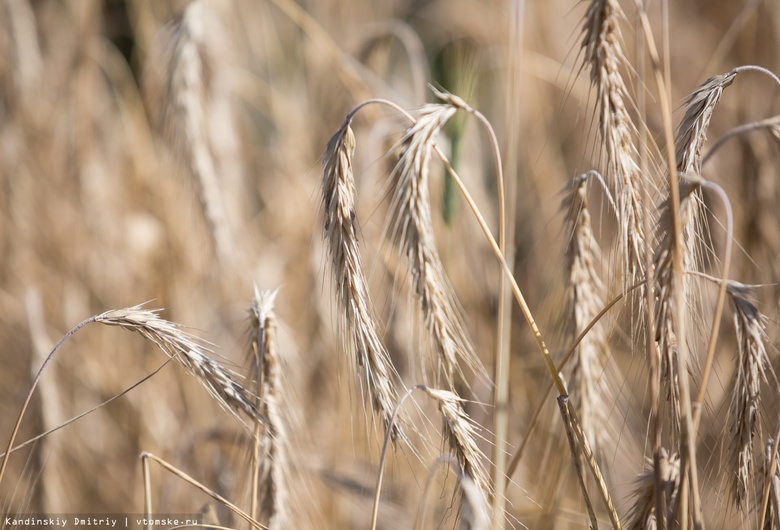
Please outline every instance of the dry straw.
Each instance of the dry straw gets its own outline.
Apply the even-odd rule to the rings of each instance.
[[[330,258],[336,296],[342,320],[348,350],[354,357],[361,372],[375,411],[379,414],[386,429],[392,429],[392,436],[395,440],[401,433],[400,427],[392,421],[393,411],[398,397],[391,378],[395,371],[378,333],[378,326],[374,317],[358,243],[358,225],[355,207],[356,194],[352,163],[355,146],[355,138],[348,120],[329,141],[323,163],[322,199],[324,208],[324,234]]]

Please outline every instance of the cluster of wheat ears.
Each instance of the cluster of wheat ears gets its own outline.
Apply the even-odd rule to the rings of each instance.
[[[776,174],[780,120],[775,116],[732,127],[715,142],[707,142],[711,122],[735,85],[760,95],[759,111],[771,112],[780,81],[770,67],[737,65],[689,90],[675,118],[672,36],[686,28],[671,21],[668,3],[588,0],[573,49],[574,66],[554,65],[523,49],[523,21],[536,9],[518,2],[456,14],[434,2],[416,16],[507,25],[499,89],[484,97],[490,53],[464,52],[437,57],[438,74],[429,79],[423,42],[408,22],[389,18],[366,33],[358,54],[348,54],[315,16],[291,0],[191,0],[174,16],[148,0],[121,1],[136,47],[133,65],[104,36],[110,19],[99,3],[5,0],[0,8],[0,173],[4,174],[0,191],[1,305],[9,315],[3,337],[12,345],[13,326],[28,325],[32,376],[23,405],[0,423],[7,439],[0,468],[3,513],[43,510],[75,511],[66,494],[67,461],[84,462],[59,436],[92,419],[84,448],[101,453],[99,409],[146,392],[111,421],[138,422],[135,434],[103,439],[120,455],[142,455],[122,469],[129,489],[110,507],[145,513],[199,510],[210,527],[291,528],[346,526],[377,528],[733,528],[780,529],[780,383],[775,373],[777,328],[758,300],[775,292],[778,220]],[[88,317],[50,347],[46,319],[65,320],[82,310],[142,292],[210,328],[201,315],[233,307],[255,281],[249,312],[243,368],[215,355],[215,346],[166,318],[149,302]],[[197,392],[180,379],[168,389],[143,346],[134,345],[139,361],[113,359],[109,368],[87,359],[91,350],[119,347],[115,334],[88,339],[94,324],[121,328],[146,338],[204,387],[212,401],[187,402]],[[555,96],[539,96],[555,118],[554,131],[532,130],[527,118],[535,104],[523,68],[562,86]],[[765,11],[780,23],[779,8],[747,1],[729,32],[749,31]],[[556,203],[559,238],[529,212],[535,199]],[[69,419],[60,402],[81,407],[80,390],[98,397],[98,405]],[[5,381],[4,407],[19,407],[19,385]],[[108,508],[88,505],[102,482],[95,477],[77,511]],[[214,334],[234,337],[234,317],[223,315]],[[314,125],[330,131],[319,171],[310,169],[323,147]],[[55,380],[50,362],[80,366]],[[137,370],[147,375],[131,388],[121,375]],[[63,16],[77,29],[71,41],[56,21]],[[25,351],[14,346],[3,358],[13,367]],[[721,154],[739,143],[745,162]],[[288,325],[278,325],[275,302],[286,308]],[[579,123],[569,119],[571,97],[579,102]],[[289,69],[293,61],[311,65],[304,76]],[[552,260],[528,263],[543,247]],[[236,421],[212,415],[214,402]],[[176,480],[175,498],[161,494]],[[543,163],[559,150],[561,163]],[[329,106],[318,122],[316,105]],[[157,477],[152,463],[171,473]]]

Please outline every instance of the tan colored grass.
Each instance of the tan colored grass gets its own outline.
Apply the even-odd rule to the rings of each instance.
[[[355,209],[356,192],[352,163],[355,146],[355,138],[349,123],[345,123],[329,141],[323,164],[322,198],[324,211],[324,234],[330,258],[335,291],[348,349],[361,373],[374,409],[379,415],[386,429],[392,429],[392,436],[394,440],[401,435],[401,429],[392,419],[398,397],[391,378],[395,372],[386,349],[379,336],[377,323],[374,317],[359,248],[357,215]]]
[[[224,32],[214,7],[204,0],[193,0],[167,31],[173,42],[161,44],[171,49],[160,54],[164,64],[157,67],[163,78],[155,81],[161,83],[163,111],[159,112],[164,128],[182,165],[192,175],[219,260],[224,264],[235,262],[238,247],[226,196],[228,178],[236,166],[230,167],[230,158],[235,155],[235,135],[229,86],[230,74],[225,67]],[[238,205],[232,200],[231,204],[234,209]]]
[[[413,289],[435,357],[434,386],[441,386],[442,380],[449,390],[455,388],[456,375],[465,378],[464,367],[476,374],[483,372],[460,315],[460,308],[445,272],[436,247],[429,192],[429,165],[437,137],[442,127],[458,110],[450,105],[427,105],[421,109],[416,122],[407,129],[400,142],[401,156],[390,177],[391,206],[390,211],[391,235],[406,255]]]

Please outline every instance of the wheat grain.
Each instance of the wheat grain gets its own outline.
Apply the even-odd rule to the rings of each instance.
[[[466,476],[470,477],[481,491],[485,492],[489,491],[488,475],[482,464],[482,454],[476,443],[477,427],[462,408],[463,399],[451,391],[432,389],[424,385],[423,389],[427,395],[436,401],[443,418],[443,434],[451,450],[457,459]]]

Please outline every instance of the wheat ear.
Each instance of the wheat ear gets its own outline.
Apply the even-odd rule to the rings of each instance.
[[[174,47],[168,84],[168,100],[173,106],[172,125],[175,136],[175,146],[188,166],[197,184],[199,195],[219,259],[224,263],[233,261],[236,248],[220,180],[219,165],[209,138],[209,126],[207,112],[209,93],[208,81],[212,74],[211,65],[207,60],[207,39],[215,37],[213,29],[207,30],[207,20],[215,15],[208,12],[203,0],[194,0],[184,11],[176,27]]]
[[[253,501],[261,498],[260,514],[270,530],[274,530],[287,527],[289,516],[287,505],[288,493],[286,476],[288,467],[287,452],[288,437],[279,402],[282,390],[279,352],[277,342],[277,324],[274,309],[274,303],[277,291],[259,291],[256,286],[250,312],[253,335],[253,349],[258,367],[261,409],[266,420],[261,437],[256,440],[256,452],[261,451],[260,458],[256,459],[255,468],[260,474],[253,483]],[[257,519],[254,509],[252,516]]]
[[[139,305],[128,308],[108,311],[95,317],[95,321],[106,325],[117,326],[127,330],[140,333],[143,337],[157,345],[163,352],[183,365],[208,391],[225,409],[237,417],[242,412],[254,421],[266,422],[265,418],[258,411],[254,401],[254,396],[249,392],[219,363],[207,355],[208,349],[202,341],[183,331],[179,325],[158,317],[159,310],[150,310]]]
[[[568,212],[568,242],[565,252],[568,319],[572,338],[580,335],[604,306],[602,295],[604,287],[595,265],[600,259],[600,250],[593,234],[587,196],[587,184],[590,177],[602,178],[597,172],[589,172],[574,178],[562,205]],[[609,392],[606,380],[607,342],[603,326],[597,323],[584,337],[578,346],[570,377],[570,388],[574,389],[573,400],[578,411],[583,430],[595,455],[600,455],[599,449],[606,433],[605,411],[610,410],[606,400]]]
[[[401,156],[391,175],[391,223],[393,236],[406,255],[415,293],[433,349],[436,354],[439,369],[435,371],[434,384],[439,387],[441,371],[448,388],[454,389],[456,375],[463,377],[462,365],[477,373],[481,373],[481,366],[461,319],[457,302],[451,289],[437,250],[434,237],[429,192],[429,164],[437,136],[441,128],[458,109],[450,105],[427,105],[421,110],[416,122],[407,129],[400,142]]]
[[[760,393],[762,381],[766,382],[766,371],[769,365],[766,347],[766,318],[751,301],[751,289],[747,286],[730,280],[727,285],[727,290],[731,303],[737,338],[737,348],[735,353],[736,367],[729,410],[729,446],[728,473],[731,492],[738,507],[745,509],[749,487],[749,480],[754,474],[754,462],[753,447],[755,430],[760,427],[759,419],[761,399]]]
[[[626,287],[638,277],[642,277],[645,266],[643,249],[645,236],[643,225],[644,210],[641,198],[641,173],[636,161],[637,151],[634,141],[636,130],[626,108],[626,102],[630,102],[630,97],[620,70],[624,59],[619,22],[624,16],[617,0],[593,0],[587,10],[583,27],[583,37],[581,46],[584,51],[584,64],[590,71],[591,84],[595,88],[599,132],[604,144],[607,161],[607,177],[616,191],[619,219],[620,246],[624,264]]]
[[[391,379],[394,370],[388,354],[378,334],[378,327],[373,314],[358,243],[358,225],[355,207],[356,193],[352,162],[355,146],[355,138],[348,120],[329,141],[323,163],[322,199],[324,210],[324,235],[329,253],[337,300],[348,340],[348,349],[362,372],[375,411],[379,414],[386,429],[391,429],[394,441],[401,433],[400,427],[392,421],[397,395]]]

